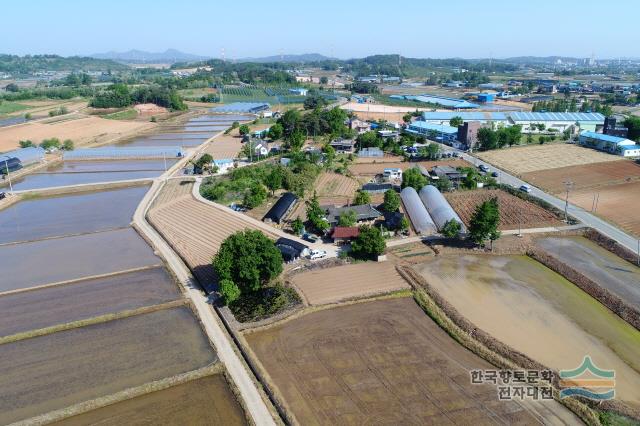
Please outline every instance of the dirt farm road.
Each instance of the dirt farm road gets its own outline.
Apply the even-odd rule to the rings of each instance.
[[[162,178],[158,178],[147,193],[138,207],[134,216],[134,222],[139,229],[151,242],[168,264],[178,279],[185,287],[186,295],[193,303],[208,335],[213,342],[218,356],[225,366],[243,399],[245,406],[253,421],[257,425],[275,425],[273,418],[250,375],[236,352],[230,339],[223,331],[223,327],[207,298],[202,292],[186,266],[169,245],[146,220],[146,212],[163,185]]]
[[[611,224],[605,221],[585,210],[579,207],[569,203],[568,210],[568,214],[578,219],[584,224],[593,228],[624,246],[633,252],[637,252],[639,247],[639,240],[635,238]],[[565,205],[565,201],[549,194],[498,168],[473,156],[446,146],[446,150],[459,152],[462,158],[477,166],[484,165],[499,173],[499,178],[500,182],[517,188],[525,184],[531,187],[531,195],[539,198],[564,211]]]

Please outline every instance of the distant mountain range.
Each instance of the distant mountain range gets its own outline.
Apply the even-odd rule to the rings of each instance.
[[[293,62],[304,63],[329,60],[334,59],[317,53],[316,53],[307,53],[303,54],[292,54],[276,55],[264,57],[257,57],[241,58],[234,60],[237,62],[249,62],[262,63],[285,62]]]
[[[172,64],[178,62],[185,62],[200,61],[210,59],[209,57],[186,53],[180,51],[175,49],[168,49],[163,52],[149,52],[138,50],[131,50],[124,52],[118,52],[112,51],[104,53],[97,53],[88,56],[99,59],[108,59],[121,62],[138,64],[145,63],[167,63]]]

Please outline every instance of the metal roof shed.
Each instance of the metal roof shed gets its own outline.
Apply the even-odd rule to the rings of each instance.
[[[459,217],[439,190],[434,185],[426,185],[420,190],[419,197],[440,231],[448,221],[453,219],[461,225],[461,232],[466,232],[466,229]]]
[[[263,222],[269,220],[272,222],[280,224],[281,221],[284,217],[291,209],[299,198],[292,193],[288,192],[283,194],[267,213],[263,218]]]
[[[406,211],[416,232],[424,235],[429,234],[433,234],[437,232],[436,226],[415,189],[411,187],[406,187],[401,191],[400,196]]]

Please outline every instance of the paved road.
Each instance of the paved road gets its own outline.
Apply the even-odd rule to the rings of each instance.
[[[593,228],[616,241],[634,252],[638,251],[638,239],[630,235],[611,224],[605,221],[585,210],[570,203],[569,202],[568,213],[579,220],[584,224]],[[557,208],[564,211],[565,205],[565,201],[547,193],[510,174],[509,173],[481,160],[476,157],[447,146],[445,150],[452,151],[456,151],[460,154],[462,158],[477,166],[484,164],[492,170],[499,173],[499,181],[517,188],[525,184],[529,185],[532,190],[530,194],[547,202]]]
[[[225,332],[218,316],[185,265],[169,245],[146,220],[146,212],[163,185],[162,179],[157,179],[143,199],[136,211],[134,217],[134,222],[142,233],[147,237],[165,260],[178,279],[183,285],[186,291],[186,296],[192,301],[197,313],[203,324],[207,334],[212,341],[219,357],[225,366],[240,393],[249,414],[256,425],[276,425],[271,414],[250,374],[234,348],[234,344]]]

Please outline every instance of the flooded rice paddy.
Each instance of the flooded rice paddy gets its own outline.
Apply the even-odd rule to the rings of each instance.
[[[131,227],[123,229],[9,245],[0,246],[0,269],[2,276],[0,283],[0,292],[39,286],[51,283],[77,279],[159,264],[162,262],[141,237]]]
[[[43,197],[23,200],[0,211],[0,244],[22,241],[28,241],[64,235],[85,233],[124,227],[129,225],[137,206],[149,188],[148,186],[139,186],[129,188]]]
[[[544,249],[606,289],[640,310],[640,268],[622,259],[584,237],[574,236],[576,237],[550,237],[538,239],[537,244]]]
[[[85,160],[65,161],[42,170],[12,181],[14,190],[24,190],[39,189],[62,186],[107,182],[159,177],[165,171],[165,160]],[[177,162],[177,159],[171,158],[166,161],[167,169]],[[4,182],[6,187],[9,182]]]
[[[2,394],[0,401],[0,422],[7,423],[28,418],[77,403],[112,394],[125,389],[197,369],[211,364],[217,359],[196,318],[188,307],[179,307],[59,332],[52,334],[0,345],[0,387]]]
[[[466,255],[457,257],[441,256],[416,268],[433,287],[461,313],[478,327],[510,346],[549,367],[556,369],[574,369],[580,365],[585,355],[590,355],[599,368],[616,370],[616,398],[640,405],[640,332],[625,322],[583,291],[559,275],[535,261],[525,256],[483,256]]]
[[[104,426],[139,425],[145,424],[152,425],[245,425],[246,421],[242,410],[221,373],[206,377],[111,405],[80,415],[68,418],[64,420],[53,424],[57,426],[69,426],[100,425]]]
[[[147,269],[76,282],[69,284],[6,295],[0,298],[0,337],[90,318],[102,315],[155,305],[179,299],[181,295],[176,284],[163,267],[155,267]]]

